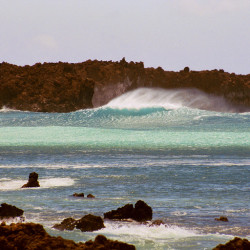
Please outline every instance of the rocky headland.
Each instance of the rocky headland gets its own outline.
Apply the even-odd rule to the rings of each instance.
[[[123,58],[120,62],[90,60],[80,63],[38,63],[32,66],[18,66],[3,62],[0,65],[0,108],[5,106],[13,109],[42,112],[67,112],[89,108],[98,107],[108,103],[112,99],[128,91],[143,87],[154,87],[167,89],[180,88],[195,88],[207,93],[222,96],[232,104],[239,106],[241,111],[250,111],[250,74],[246,75],[237,75],[233,73],[227,73],[222,70],[202,71],[193,71],[186,67],[179,72],[165,71],[160,67],[156,68],[145,68],[143,62],[128,62]]]

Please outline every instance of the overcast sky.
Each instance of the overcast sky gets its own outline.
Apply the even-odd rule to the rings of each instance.
[[[81,62],[89,59],[108,60],[118,61],[125,57],[127,61],[143,61],[146,67],[156,67],[160,66],[166,70],[179,71],[188,65],[192,70],[215,69],[223,69],[228,72],[250,74],[250,0],[0,0],[0,62],[4,61],[18,65],[33,64],[37,62]]]

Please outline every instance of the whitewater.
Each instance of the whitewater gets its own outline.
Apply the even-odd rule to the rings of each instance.
[[[250,238],[250,206],[249,202],[250,150],[250,113],[240,113],[240,108],[230,104],[221,97],[206,94],[194,89],[169,90],[141,88],[127,93],[110,101],[107,105],[99,108],[82,110],[69,113],[41,113],[13,110],[4,107],[0,112],[0,203],[4,202],[17,206],[25,211],[25,221],[40,222],[51,235],[60,235],[65,238],[81,241],[92,239],[98,234],[103,234],[109,238],[134,244],[137,249],[210,249],[237,236]],[[89,213],[102,216],[106,212],[137,200],[143,200],[153,208],[153,220],[160,219],[165,223],[157,227],[135,222],[106,220],[104,229],[95,232],[83,233],[77,230],[60,232],[51,227],[68,217],[80,218]],[[19,189],[27,180],[29,173],[34,171],[39,174],[40,188]],[[76,192],[93,193],[97,199],[77,199],[71,195]],[[213,219],[227,215],[229,222],[220,222]]]

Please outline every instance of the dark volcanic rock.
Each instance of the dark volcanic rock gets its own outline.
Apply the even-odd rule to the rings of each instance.
[[[35,172],[33,172],[29,174],[29,179],[27,183],[22,186],[22,188],[36,187],[40,187],[40,185],[38,181],[38,174]]]
[[[134,208],[132,204],[128,204],[115,210],[110,211],[106,213],[104,213],[104,218],[111,219],[132,219],[138,221],[144,221],[151,220],[152,218],[152,208],[149,206],[143,201],[140,200],[136,202],[135,207]]]
[[[64,249],[81,250],[79,249],[88,250],[100,249],[127,250],[133,250],[136,248],[134,246],[121,242],[109,240],[105,236],[99,235],[95,238],[95,241],[88,241],[85,243],[76,243],[71,240],[64,239],[61,237],[52,237],[44,230],[43,226],[39,224],[29,223],[24,224],[18,223],[19,224],[3,225],[5,224],[0,225],[0,249],[6,250],[10,250],[14,249],[18,250],[27,249],[37,249]]]
[[[73,196],[76,197],[84,197],[84,193],[74,193]]]
[[[52,227],[54,228],[62,231],[65,230],[72,230],[75,228],[79,229],[83,232],[90,232],[95,231],[100,229],[105,228],[103,221],[103,219],[99,216],[89,214],[84,216],[81,219],[77,220],[70,218],[64,219],[60,224],[56,224]]]
[[[135,207],[133,213],[133,217],[131,218],[137,221],[143,221],[152,220],[152,208],[149,206],[143,201],[140,200],[136,202]]]
[[[224,216],[220,216],[220,218],[215,218],[216,221],[221,221],[228,222],[228,218]]]
[[[250,243],[247,239],[243,239],[236,237],[232,240],[231,240],[228,242],[224,244],[220,244],[216,246],[216,247],[212,249],[214,250],[249,250],[250,248]]]
[[[5,203],[2,203],[0,209],[0,217],[1,219],[5,218],[16,217],[22,216],[24,212],[23,210],[18,208],[15,206],[10,205]]]
[[[96,216],[89,214],[87,215],[86,215],[79,220],[77,220],[76,224],[76,228],[81,230],[83,232],[90,232],[95,231],[100,229],[105,228],[103,221],[103,220],[100,216]]]
[[[56,224],[52,227],[54,228],[61,231],[66,230],[74,230],[77,221],[75,219],[71,218],[68,218],[64,219],[60,224]]]
[[[87,198],[95,198],[95,196],[91,194],[89,194],[88,193]]]
[[[126,62],[124,58],[120,62],[89,60],[82,63],[72,64],[59,62],[57,63],[38,63],[32,66],[26,66],[22,67],[6,63],[0,63],[0,108],[4,106],[21,110],[25,110],[43,112],[68,112],[83,109],[97,107],[106,104],[112,99],[128,91],[143,87],[170,89],[189,88],[195,88],[209,94],[213,94],[218,96],[222,96],[231,103],[239,106],[239,110],[244,111],[250,111],[250,74],[246,75],[239,75],[227,73],[222,70],[202,71],[192,71],[187,67],[179,72],[165,71],[160,67],[156,68],[145,68],[143,63]]]

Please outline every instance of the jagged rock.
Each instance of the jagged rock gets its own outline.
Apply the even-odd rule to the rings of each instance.
[[[91,194],[89,194],[88,193],[87,198],[95,198],[95,196]]]
[[[156,220],[152,221],[153,222],[149,225],[152,226],[159,226],[164,224],[165,223],[161,220]]]
[[[103,221],[103,219],[99,216],[97,216],[89,214],[87,215],[86,215],[79,220],[77,220],[76,224],[76,228],[81,230],[83,232],[90,232],[95,231],[100,229],[105,228]]]
[[[105,228],[103,221],[103,219],[99,216],[89,214],[84,216],[80,219],[78,220],[76,220],[72,218],[67,218],[63,220],[60,224],[56,224],[52,227],[54,228],[62,231],[65,230],[74,230],[75,228],[79,229],[83,232],[90,232],[95,231],[100,229]]]
[[[220,218],[215,218],[216,221],[221,221],[228,222],[228,218],[224,216],[220,216]]]
[[[111,219],[120,219],[118,220],[124,219],[128,219],[133,217],[133,211],[134,209],[133,204],[126,204],[125,206],[121,207],[116,210],[113,210],[106,213],[104,213],[104,218]]]
[[[24,212],[23,210],[18,208],[15,206],[10,205],[6,203],[2,203],[0,209],[0,217],[1,219],[6,218],[14,217],[18,217],[22,216]]]
[[[249,250],[250,248],[250,242],[246,239],[242,239],[238,237],[235,237],[234,239],[224,244],[220,244],[216,246],[213,250]]]
[[[61,237],[53,237],[48,234],[44,229],[42,225],[38,224],[30,223],[23,223],[13,224],[9,225],[0,224],[0,249],[7,250],[18,249],[16,250],[27,249],[60,249],[83,250],[105,249],[122,250],[135,250],[134,246],[122,242],[110,240],[104,236],[100,235],[97,236],[94,241],[88,241],[85,243],[80,242],[76,243],[71,240],[64,239]]]
[[[135,207],[133,213],[133,217],[131,218],[137,221],[147,221],[152,219],[152,208],[149,206],[143,201],[140,200],[136,202]]]
[[[26,66],[22,67],[6,63],[0,63],[0,108],[4,106],[21,110],[37,111],[42,112],[68,112],[80,109],[91,108],[101,106],[108,103],[111,99],[131,90],[142,87],[153,87],[166,89],[181,88],[196,88],[206,93],[225,97],[231,103],[239,105],[239,111],[250,111],[250,74],[246,75],[239,75],[227,73],[222,70],[202,71],[190,71],[188,67],[180,72],[165,71],[160,67],[156,68],[145,68],[143,63],[126,62],[124,58],[120,62],[89,60],[82,63],[72,64],[59,62],[57,63],[38,63],[32,66]]]
[[[149,206],[143,201],[140,200],[136,202],[135,207],[134,208],[132,204],[128,204],[115,210],[110,211],[106,213],[104,213],[104,218],[111,219],[132,219],[138,221],[144,221],[151,220],[152,218],[152,208]]]
[[[71,218],[68,218],[64,219],[60,224],[56,224],[52,227],[54,228],[61,231],[66,230],[74,230],[77,221],[75,219]]]
[[[33,172],[29,174],[29,179],[27,183],[22,186],[22,188],[36,187],[40,187],[40,185],[38,181],[38,174],[35,172]]]
[[[74,193],[73,196],[76,197],[84,197],[84,193]]]

